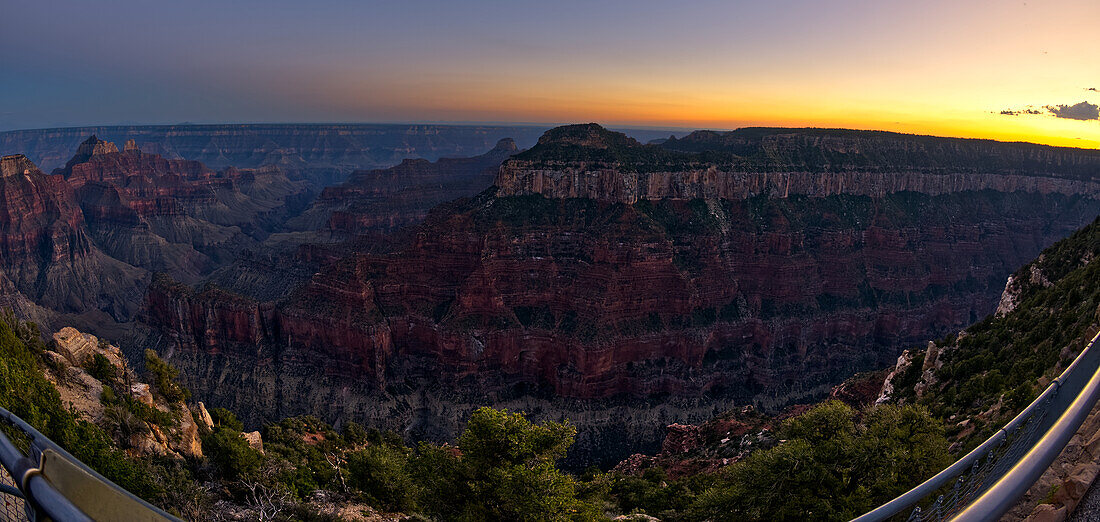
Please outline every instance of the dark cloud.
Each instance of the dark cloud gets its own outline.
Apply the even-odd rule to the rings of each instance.
[[[1073,105],[1052,105],[1044,107],[1056,117],[1061,118],[1086,121],[1100,119],[1100,106],[1086,102],[1088,101],[1083,101]]]
[[[1010,109],[1001,110],[998,114],[1010,116],[1029,115],[1039,115],[1044,113],[1039,110],[1030,107],[1028,108],[1016,110]]]

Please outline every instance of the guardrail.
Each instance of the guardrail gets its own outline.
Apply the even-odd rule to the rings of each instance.
[[[12,480],[12,484],[0,484],[0,499],[6,502],[0,516],[16,520],[16,508],[22,503],[24,520],[51,520],[59,522],[110,521],[175,521],[179,520],[125,490],[91,469],[15,415],[0,407],[0,422],[13,431],[21,443],[25,438],[27,450],[25,454],[4,432],[0,430],[0,463]]]
[[[876,522],[888,520],[912,508],[907,521],[955,520],[961,522],[981,522],[997,520],[1014,505],[1048,468],[1079,428],[1100,398],[1100,335],[1099,331],[1070,366],[1018,415],[979,446],[941,472],[893,500],[857,518],[852,522]],[[92,470],[11,412],[0,407],[0,422],[15,430],[27,440],[27,453],[23,452],[0,430],[0,464],[11,477],[0,477],[0,500],[4,500],[0,516],[7,520],[15,519],[13,507],[22,504],[26,521],[49,520],[61,522],[107,521],[112,520],[171,521],[178,519],[147,503]]]
[[[857,518],[852,522],[877,522],[891,519],[913,509],[905,520],[914,522],[935,521],[950,519],[967,522],[996,520],[1013,506],[1052,463],[1079,428],[1100,397],[1100,333],[1097,333],[1068,368],[1019,414],[975,449],[936,475],[898,497],[866,514]]]

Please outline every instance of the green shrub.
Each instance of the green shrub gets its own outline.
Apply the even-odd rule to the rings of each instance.
[[[238,419],[234,413],[224,408],[214,408],[207,411],[210,415],[215,427],[223,427],[238,432],[242,432],[244,429],[244,425]]]
[[[423,444],[410,466],[417,483],[424,487],[421,504],[426,513],[438,518],[448,520],[586,520],[598,518],[599,514],[592,501],[579,496],[575,478],[559,470],[554,463],[564,455],[573,440],[576,429],[567,423],[548,422],[538,425],[532,423],[522,414],[482,407],[473,413],[458,443],[458,451]]]
[[[179,375],[179,370],[175,368],[158,356],[154,350],[150,349],[145,349],[145,361],[147,370],[153,375],[154,384],[161,395],[170,402],[174,403],[188,400],[191,392],[175,381]]]
[[[711,520],[848,520],[905,491],[950,462],[942,426],[922,407],[883,405],[867,408],[859,419],[856,411],[840,402],[833,401],[815,407],[807,412],[784,422],[778,433],[784,442],[773,448],[756,451],[747,458],[723,470],[716,484],[703,493],[690,509],[690,517]]]
[[[113,382],[117,376],[118,370],[103,354],[95,353],[89,362],[86,369],[90,375],[105,384],[109,384]]]
[[[217,469],[220,475],[226,479],[233,480],[244,478],[256,478],[263,461],[263,455],[258,451],[252,448],[239,431],[225,426],[216,426],[214,430],[204,436],[202,440],[204,452]]]
[[[399,448],[389,445],[372,445],[347,456],[348,481],[349,485],[362,492],[367,502],[373,506],[381,507],[387,510],[407,512],[415,508],[419,488],[407,470],[408,456],[403,446]]]

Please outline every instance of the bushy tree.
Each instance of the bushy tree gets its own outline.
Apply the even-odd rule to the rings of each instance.
[[[423,509],[433,516],[446,520],[580,520],[597,518],[597,512],[591,504],[578,497],[576,479],[556,468],[556,461],[565,455],[575,436],[575,428],[567,423],[548,422],[537,425],[532,423],[522,414],[482,407],[473,413],[456,449],[424,445],[412,464],[415,478],[425,487],[422,502]]]
[[[157,390],[170,402],[176,402],[185,401],[190,398],[190,391],[175,381],[179,375],[179,370],[160,358],[154,350],[150,349],[145,349],[145,362],[147,370],[151,373]]]
[[[911,406],[880,405],[868,408],[859,420],[856,411],[841,402],[829,401],[785,422],[778,431],[783,443],[773,448],[755,452],[746,459],[726,468],[716,486],[704,492],[691,510],[692,518],[715,520],[847,520],[908,489],[949,462],[943,428],[925,409]]]
[[[96,353],[88,363],[87,368],[88,374],[105,384],[111,384],[117,376],[118,370],[103,354]]]
[[[206,455],[215,466],[222,477],[231,480],[256,477],[263,462],[263,455],[258,451],[252,448],[242,435],[243,424],[230,411],[216,407],[210,413],[215,422],[214,428],[202,437],[203,448]]]
[[[368,504],[392,511],[408,512],[415,509],[419,488],[408,471],[408,455],[404,446],[398,447],[386,444],[376,444],[359,451],[349,454],[347,458],[348,482],[350,486],[362,492]]]

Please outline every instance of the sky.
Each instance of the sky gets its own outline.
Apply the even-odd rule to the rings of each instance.
[[[921,0],[622,1],[576,0],[222,1],[5,0],[0,23],[0,130],[85,125],[262,122],[501,122],[552,124],[594,121],[613,126],[729,129],[746,126],[803,126],[875,129],[1100,148],[1100,0]]]

